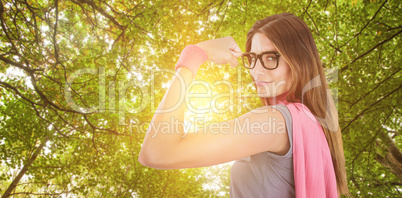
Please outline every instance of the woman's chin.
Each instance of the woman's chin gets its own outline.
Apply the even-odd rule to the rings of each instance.
[[[280,91],[282,90],[277,91],[273,92],[275,91],[271,91],[268,89],[260,88],[262,89],[258,89],[258,93],[259,97],[268,98],[276,97],[277,96],[285,92]]]
[[[268,92],[263,91],[259,91],[258,94],[259,97],[266,98],[273,97],[271,96],[273,95]]]

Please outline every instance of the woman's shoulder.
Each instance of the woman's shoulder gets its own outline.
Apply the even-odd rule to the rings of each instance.
[[[278,116],[277,112],[278,108],[286,108],[286,106],[282,105],[271,105],[273,106],[268,105],[266,106],[264,106],[256,108],[245,114],[245,115],[252,116],[256,116],[260,118],[261,118],[262,115],[264,119],[267,116]]]
[[[273,127],[274,126],[278,126],[283,123],[285,123],[285,119],[286,115],[283,115],[282,110],[278,110],[278,107],[268,106],[263,106],[252,110],[245,114],[239,117],[239,120],[246,121],[250,123],[250,127],[253,123],[271,123]],[[266,129],[271,132],[277,129]],[[265,128],[267,127],[262,127]]]

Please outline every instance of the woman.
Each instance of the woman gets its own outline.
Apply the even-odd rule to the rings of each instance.
[[[155,168],[164,169],[191,168],[209,166],[236,160],[231,171],[231,197],[337,197],[348,192],[341,135],[338,125],[337,114],[330,94],[327,93],[327,84],[316,46],[309,28],[300,18],[288,13],[282,13],[256,22],[247,35],[246,52],[243,54],[233,38],[229,37],[201,42],[196,45],[187,46],[182,52],[176,67],[177,71],[168,90],[154,115],[139,156],[139,160],[143,165]],[[183,135],[182,126],[185,108],[182,98],[186,87],[193,79],[197,72],[199,66],[207,60],[219,64],[238,65],[237,57],[242,57],[244,66],[249,69],[260,97],[265,106],[253,110],[235,119],[204,128],[196,132]],[[157,130],[161,123],[172,123],[171,119],[177,121],[166,131],[162,132]],[[251,125],[255,127],[241,128]],[[244,125],[247,121],[250,125]]]

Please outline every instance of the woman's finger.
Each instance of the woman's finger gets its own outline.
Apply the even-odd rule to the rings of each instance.
[[[235,41],[233,39],[233,43],[229,50],[230,50],[230,51],[233,55],[234,56],[237,58],[241,56],[242,54],[241,50]]]
[[[240,57],[241,55],[242,57],[242,52],[240,52],[230,51],[231,54],[236,58]]]
[[[241,56],[242,53],[241,52],[239,56],[239,52],[235,52],[231,51],[230,52],[232,55],[231,59],[229,61],[230,64],[233,68],[238,66],[238,62],[237,57]]]
[[[232,56],[229,61],[229,62],[231,66],[232,67],[236,67],[238,66],[238,62],[237,58],[241,56],[242,54],[241,50],[240,48],[232,37],[230,37],[231,40],[229,48],[229,52],[233,55]]]
[[[231,66],[232,68],[233,66],[233,68],[238,66],[238,61],[236,57],[237,56],[232,56],[229,60],[229,62]],[[234,53],[232,52],[231,52],[232,54]]]

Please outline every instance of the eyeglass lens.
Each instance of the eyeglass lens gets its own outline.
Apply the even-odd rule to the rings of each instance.
[[[263,54],[261,57],[263,66],[266,68],[273,69],[277,67],[277,56],[274,54],[269,53],[267,54]],[[254,54],[249,54],[242,57],[243,59],[243,63],[246,68],[251,69],[255,67],[257,56]]]

